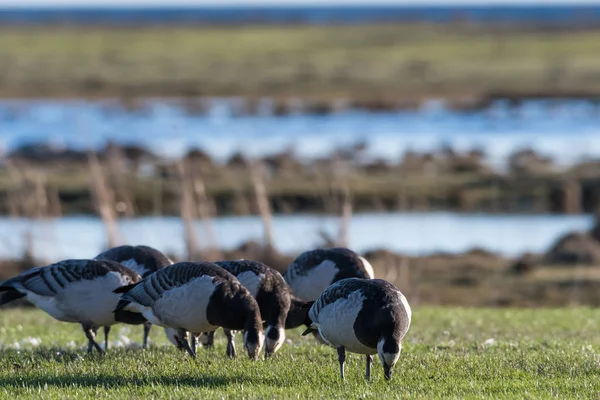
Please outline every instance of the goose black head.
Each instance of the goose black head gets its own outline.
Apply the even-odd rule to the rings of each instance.
[[[269,356],[277,352],[282,345],[286,338],[285,334],[285,330],[281,327],[271,325],[267,328],[265,337],[266,339],[265,356]]]
[[[254,326],[245,330],[243,338],[244,346],[251,360],[257,360],[262,349],[264,341],[264,335],[262,329],[258,329]]]
[[[244,346],[251,360],[257,360],[264,344],[264,337],[262,319],[258,304],[256,301],[246,289],[244,288],[240,291],[239,298],[242,302],[245,309],[246,320],[245,322],[243,340]]]
[[[393,369],[399,358],[401,351],[402,346],[401,342],[397,341],[392,338],[381,338],[378,343],[377,347],[378,355],[384,369],[384,376],[386,380],[390,380],[392,376]]]

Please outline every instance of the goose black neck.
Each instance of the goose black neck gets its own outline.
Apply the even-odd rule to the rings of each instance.
[[[291,304],[285,323],[285,329],[291,329],[296,328],[302,325],[309,326],[313,323],[308,316],[310,308],[314,302],[307,302],[292,296]]]

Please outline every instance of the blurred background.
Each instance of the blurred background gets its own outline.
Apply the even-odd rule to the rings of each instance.
[[[438,2],[297,2],[257,3],[156,2],[0,1],[0,281],[31,267],[70,258],[91,258],[110,245],[147,243],[179,259],[256,258],[282,271],[301,251],[324,246],[348,246],[369,258],[378,276],[396,283],[414,304],[445,304],[475,306],[558,306],[600,303],[600,227],[596,222],[600,201],[600,4],[502,1]]]

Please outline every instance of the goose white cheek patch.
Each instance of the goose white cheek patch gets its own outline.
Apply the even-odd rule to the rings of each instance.
[[[378,344],[377,349],[380,360],[383,365],[394,366],[398,360],[401,352],[402,346],[400,342],[399,347],[398,353],[389,353],[383,352],[383,347],[384,341],[383,339],[378,342]]]
[[[273,353],[277,352],[282,345],[285,340],[285,331],[282,327],[278,328],[274,326],[268,326],[266,333],[266,349]],[[271,334],[270,334],[272,330],[278,330],[278,339],[270,339]]]

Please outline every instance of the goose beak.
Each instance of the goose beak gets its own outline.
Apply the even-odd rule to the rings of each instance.
[[[392,376],[392,367],[387,365],[384,365],[384,376],[386,380],[391,380]]]
[[[312,332],[316,331],[318,330],[316,326],[313,324],[311,324],[302,334],[302,336],[305,336]]]

